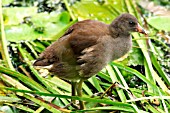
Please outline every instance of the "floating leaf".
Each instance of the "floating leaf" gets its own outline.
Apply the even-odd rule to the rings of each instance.
[[[23,7],[19,8],[15,7],[13,8],[3,8],[3,14],[8,18],[8,22],[5,22],[5,25],[17,25],[22,22],[23,22],[23,18],[25,17],[29,17],[28,16],[32,17],[37,14],[37,8],[33,7],[28,7],[30,8],[26,7]]]
[[[148,23],[155,28],[159,30],[161,30],[170,31],[170,16],[158,16],[156,17],[152,17],[147,19]]]
[[[106,5],[101,5],[96,2],[95,2],[81,1],[83,2],[78,2],[71,7],[76,17],[80,17],[79,18],[84,20],[85,19],[90,19],[103,21],[107,23],[110,23],[115,17],[115,15],[110,11],[108,6]],[[94,7],[95,9],[95,10],[93,9]]]
[[[39,13],[35,12],[38,10],[35,8],[5,8],[4,10],[4,14],[8,17],[8,21],[6,22],[5,29],[6,36],[8,40],[8,41],[17,42],[23,40],[33,40],[38,38],[42,38],[47,40],[51,38],[53,36],[59,33],[65,29],[69,23],[70,21],[70,17],[68,13],[69,12],[63,12],[59,14],[53,13]],[[59,37],[54,37],[57,38]]]

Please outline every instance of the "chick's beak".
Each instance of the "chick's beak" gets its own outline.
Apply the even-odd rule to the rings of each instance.
[[[136,28],[136,31],[143,34],[147,35],[147,34],[143,28],[138,24]]]

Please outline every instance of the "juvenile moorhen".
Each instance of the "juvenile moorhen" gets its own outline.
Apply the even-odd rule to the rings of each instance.
[[[70,27],[65,34],[51,45],[45,49],[44,53],[41,53],[39,58],[34,62],[33,66],[47,66],[51,65],[49,71],[60,78],[72,81],[72,95],[75,96],[77,91],[77,96],[82,96],[81,89],[82,91],[82,82],[96,74],[110,62],[119,58],[126,54],[130,49],[132,44],[132,40],[129,32],[137,32],[141,33],[146,34],[145,32],[139,24],[136,18],[130,14],[126,13],[117,17],[112,23],[108,25],[104,23],[94,20],[86,20],[78,22]],[[84,109],[84,103],[80,100],[80,109]]]

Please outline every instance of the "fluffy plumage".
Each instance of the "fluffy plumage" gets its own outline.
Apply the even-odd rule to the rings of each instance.
[[[109,62],[119,58],[126,54],[130,49],[131,47],[131,41],[130,32],[136,31],[137,27],[138,27],[138,23],[137,19],[133,16],[129,14],[123,14],[117,18],[109,25],[103,23],[98,21],[92,20],[86,20],[78,22],[68,29],[68,31],[58,40],[48,47],[46,49],[40,56],[36,61],[33,66],[45,66],[52,65],[52,68],[48,70],[54,74],[64,79],[71,80],[86,79],[94,75],[107,65]],[[132,22],[131,24],[129,23]]]
[[[137,19],[133,16],[127,13],[121,15],[115,19],[112,23],[108,25],[98,21],[92,20],[86,20],[78,22],[69,28],[68,30],[63,36],[48,47],[45,50],[36,61],[35,60],[34,66],[46,66],[51,65],[50,72],[59,77],[68,80],[76,81],[79,80],[83,81],[89,78],[94,75],[105,67],[109,62],[119,58],[126,54],[130,49],[132,44],[130,33],[131,32],[136,32],[145,33],[143,29],[139,26]],[[81,88],[81,82],[79,86],[77,87]],[[78,92],[78,95],[81,96],[80,92]]]

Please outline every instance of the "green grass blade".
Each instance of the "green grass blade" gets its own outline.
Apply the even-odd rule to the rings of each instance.
[[[107,67],[106,65],[106,68],[112,80],[112,83],[119,82],[120,82],[117,78],[115,73],[113,69],[109,64]],[[122,102],[126,102],[126,97],[122,89],[116,89],[119,96]]]
[[[20,80],[30,87],[38,91],[48,92],[42,87],[42,86],[33,80],[22,74],[18,72],[11,70],[11,69],[0,66],[0,73],[3,73],[9,75],[18,79],[19,80]]]

